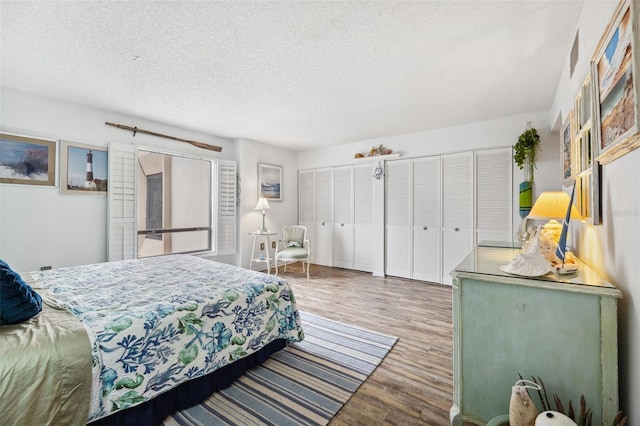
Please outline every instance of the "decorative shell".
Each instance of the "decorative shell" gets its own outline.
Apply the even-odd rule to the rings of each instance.
[[[538,232],[534,237],[525,244],[521,253],[510,264],[499,267],[501,270],[511,274],[531,277],[544,275],[549,272],[555,272],[555,268],[552,265],[553,258],[555,258],[555,250],[554,243],[540,236]]]

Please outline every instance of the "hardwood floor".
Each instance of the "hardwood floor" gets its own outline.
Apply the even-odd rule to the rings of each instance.
[[[332,420],[330,424],[335,426],[350,425],[448,425],[453,392],[452,335],[452,289],[448,286],[392,277],[374,277],[369,273],[312,265],[308,282],[299,264],[288,265],[286,274],[280,268],[280,275],[288,280],[294,292],[299,309],[339,321],[399,337],[397,343],[380,365]]]

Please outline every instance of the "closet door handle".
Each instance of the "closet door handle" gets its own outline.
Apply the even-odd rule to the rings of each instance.
[[[459,230],[459,228],[457,227],[453,229],[455,230],[453,231],[458,232]]]
[[[344,227],[344,223],[341,223],[341,226]]]
[[[429,228],[427,226],[423,226],[423,230],[427,230]]]
[[[325,224],[325,222],[322,222],[322,226],[326,225]]]

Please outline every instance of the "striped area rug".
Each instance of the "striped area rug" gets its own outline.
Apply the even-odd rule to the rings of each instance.
[[[213,395],[200,405],[176,413],[163,421],[165,426],[186,425],[192,426],[237,425],[326,425],[381,362],[396,342],[397,338],[341,323],[301,311],[305,339],[278,352],[260,366],[247,372],[229,387]]]

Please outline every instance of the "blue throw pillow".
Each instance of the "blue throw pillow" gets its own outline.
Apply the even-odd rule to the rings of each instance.
[[[18,273],[12,270],[7,263],[0,259],[0,325],[15,324],[26,321],[37,314],[42,310],[42,301],[41,296],[25,283]]]

